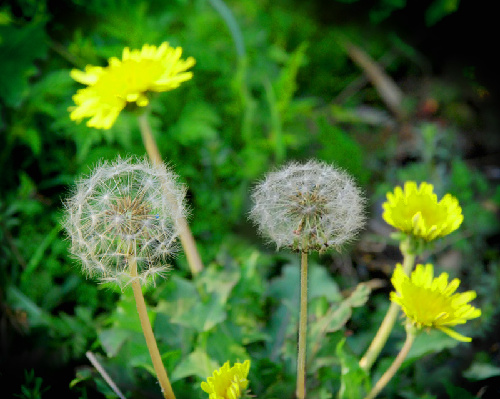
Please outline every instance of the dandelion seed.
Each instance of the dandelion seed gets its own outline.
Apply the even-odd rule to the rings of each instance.
[[[349,175],[325,163],[314,161],[310,161],[305,164],[292,163],[275,172],[269,173],[263,181],[257,185],[252,194],[254,204],[249,217],[258,225],[260,232],[275,242],[278,248],[287,247],[301,252],[324,251],[332,247],[337,248],[354,238],[364,224],[363,199],[360,192]]]
[[[137,265],[137,277],[144,282],[164,273],[168,269],[167,258],[173,255],[176,249],[175,242],[178,235],[177,222],[186,212],[183,203],[185,189],[177,183],[177,176],[163,165],[153,166],[144,160],[134,163],[130,160],[119,159],[113,164],[104,163],[95,169],[90,176],[77,183],[74,194],[66,203],[67,216],[65,226],[72,243],[71,251],[75,257],[81,261],[85,272],[90,276],[97,275],[104,281],[126,281],[126,275],[130,277],[129,260],[133,256]],[[171,194],[169,199],[164,194],[165,188]]]

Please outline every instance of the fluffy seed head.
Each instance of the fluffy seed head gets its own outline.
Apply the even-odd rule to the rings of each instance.
[[[268,174],[262,182],[257,185],[252,194],[254,205],[249,216],[258,226],[261,233],[275,242],[278,248],[286,247],[303,252],[318,251],[323,252],[332,247],[337,248],[354,238],[364,223],[364,200],[358,188],[348,174],[325,163],[314,161],[310,161],[304,164],[291,163],[279,170]]]
[[[183,203],[185,188],[177,183],[177,176],[164,166],[153,166],[146,160],[131,161],[119,159],[113,163],[105,162],[93,170],[89,176],[80,180],[77,184],[72,197],[67,200],[65,227],[72,243],[70,250],[75,257],[81,261],[84,270],[89,276],[97,275],[104,281],[113,280],[119,283],[127,282],[131,277],[130,260],[134,259],[137,264],[137,276],[144,282],[168,270],[166,259],[175,252],[175,242],[178,234],[177,221],[186,214]]]

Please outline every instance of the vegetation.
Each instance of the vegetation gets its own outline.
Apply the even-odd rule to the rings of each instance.
[[[85,1],[16,0],[0,5],[0,258],[0,376],[2,397],[44,398],[61,396],[79,398],[159,398],[161,394],[141,324],[149,317],[164,367],[177,398],[200,398],[218,390],[208,379],[218,368],[245,381],[232,387],[262,398],[295,398],[301,266],[308,265],[306,398],[363,399],[387,371],[403,345],[409,324],[397,317],[379,354],[370,357],[370,366],[360,364],[390,306],[391,280],[396,264],[434,264],[436,278],[443,272],[461,281],[459,292],[476,291],[473,303],[482,315],[456,327],[458,336],[473,339],[466,344],[438,329],[420,330],[395,376],[383,388],[383,398],[498,398],[500,375],[498,308],[500,301],[498,165],[492,162],[500,147],[490,120],[498,115],[485,113],[494,92],[465,65],[459,78],[436,75],[429,61],[394,23],[399,13],[409,9],[407,2],[394,0],[317,2],[253,0]],[[153,164],[162,159],[187,190],[185,201],[190,210],[188,220],[197,255],[184,235],[166,276],[141,287],[148,309],[140,318],[135,303],[140,287],[87,278],[80,262],[72,258],[65,205],[79,183],[99,165],[148,156]],[[305,164],[313,159],[312,164],[337,166],[364,193],[367,224],[355,238],[338,250],[296,253],[266,241],[252,222],[252,191],[267,175],[290,163]],[[98,129],[71,119],[76,91],[86,87],[72,78],[71,70],[85,71],[88,65],[106,67],[111,56],[120,59],[124,48],[137,49],[166,42],[182,49],[182,58],[195,60],[179,86],[148,91],[147,103],[129,101],[109,129]],[[448,194],[458,199],[464,220],[434,241],[399,247],[414,231],[398,236],[382,216],[387,193],[409,181],[430,183],[439,199]],[[426,30],[436,27],[460,9],[459,2],[435,0],[417,14]],[[143,140],[146,134],[156,145],[147,148]],[[204,267],[191,266],[198,255]]]

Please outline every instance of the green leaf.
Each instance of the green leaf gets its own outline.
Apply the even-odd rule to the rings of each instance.
[[[344,351],[345,339],[344,339],[337,344],[336,353],[341,363],[341,385],[339,393],[339,399],[363,399],[370,388],[369,374],[359,366],[359,359],[353,355]]]
[[[308,295],[309,299],[321,297],[325,297],[328,301],[337,302],[342,300],[342,296],[335,281],[333,279],[323,267],[310,263],[309,267],[308,284]],[[280,277],[275,278],[271,283],[270,290],[272,296],[281,299],[285,299],[298,301],[298,296],[300,284],[300,266],[297,260],[297,263],[285,266]]]
[[[425,15],[426,26],[430,26],[434,25],[446,16],[454,12],[459,8],[460,0],[436,0],[427,8]]]
[[[459,342],[441,331],[436,329],[431,329],[429,332],[425,331],[421,331],[417,336],[405,360],[405,364],[430,353],[438,352],[444,349],[452,348],[459,344]]]
[[[500,367],[497,367],[489,363],[478,362],[474,362],[467,370],[463,372],[463,376],[468,379],[477,381],[480,380],[484,380],[496,376],[500,376]]]
[[[125,341],[131,336],[131,332],[128,330],[113,328],[107,330],[101,331],[98,335],[100,342],[106,353],[108,357],[112,357],[116,356],[119,350],[122,346]]]
[[[52,316],[41,308],[27,296],[17,288],[10,284],[7,288],[7,303],[14,308],[19,308],[25,311],[27,314],[30,326],[32,327],[44,325],[45,326],[49,326],[52,321]]]
[[[110,319],[113,321],[113,327],[134,332],[142,332],[142,329],[132,289],[127,287],[122,294],[118,302],[115,310]],[[148,312],[150,320],[154,319],[154,313]]]
[[[0,45],[0,52],[2,55],[2,61],[0,64],[0,96],[9,107],[18,107],[22,101],[28,94],[30,90],[29,79],[38,71],[33,63],[37,59],[44,58],[47,51],[47,38],[43,23],[34,22],[19,28],[13,25],[5,26],[0,26],[0,37],[2,37],[2,42]]]
[[[202,303],[200,302],[195,303],[189,310],[178,314],[172,317],[171,321],[186,327],[191,327],[200,332],[207,331],[226,319],[226,313],[224,304],[221,300],[220,296],[216,294],[212,294],[207,302]]]
[[[455,398],[466,399],[473,399],[478,398],[463,388],[455,386],[448,382],[445,382],[444,384],[446,388],[446,391],[449,397],[455,399]]]
[[[219,368],[218,364],[208,356],[206,352],[198,348],[194,352],[183,358],[172,373],[171,380],[176,381],[191,376],[196,376],[204,379],[212,375],[213,371]]]
[[[365,284],[361,283],[357,285],[357,286],[353,293],[349,296],[346,301],[348,302],[351,307],[360,307],[364,305],[367,301],[371,292],[371,290],[369,286]]]
[[[216,266],[215,264],[212,264],[207,267],[204,270],[198,281],[204,285],[208,293],[217,293],[222,303],[226,303],[231,292],[240,279],[240,272],[236,270],[230,271],[231,270],[226,270]]]

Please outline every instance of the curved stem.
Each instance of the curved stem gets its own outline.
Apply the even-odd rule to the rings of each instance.
[[[197,249],[195,241],[185,217],[180,217],[177,222],[177,226],[179,230],[179,234],[182,246],[186,255],[187,260],[192,274],[196,275],[203,270],[203,264],[201,258]],[[151,162],[156,165],[159,165],[163,163],[162,158],[152,133],[150,125],[147,119],[147,112],[144,112],[138,117],[139,121],[139,125],[143,142]]]
[[[305,369],[306,359],[306,348],[307,326],[307,283],[308,261],[306,252],[302,252],[301,261],[300,305],[299,331],[298,346],[297,371],[297,378],[296,395],[298,399],[305,399],[305,377],[306,373]]]
[[[404,344],[401,350],[389,368],[382,376],[370,392],[364,399],[372,399],[376,397],[387,384],[395,374],[400,367],[410,350],[415,338],[415,334],[411,330],[407,328],[407,336]]]
[[[369,370],[378,357],[386,342],[392,330],[399,312],[399,305],[393,302],[391,302],[388,310],[374,338],[365,354],[360,361],[360,367],[366,370]],[[414,266],[416,255],[408,249],[410,247],[409,243],[406,241],[401,243],[400,248],[404,257],[403,264],[403,268],[406,274],[410,274]]]
[[[137,263],[134,257],[132,255],[128,258],[130,266],[130,274],[132,278],[131,284],[132,286],[137,309],[148,349],[152,360],[154,369],[161,387],[165,399],[175,399],[175,397],[166,371],[163,365],[161,358],[153,332],[151,324],[147,314],[146,304],[142,293],[142,289],[137,274]]]

